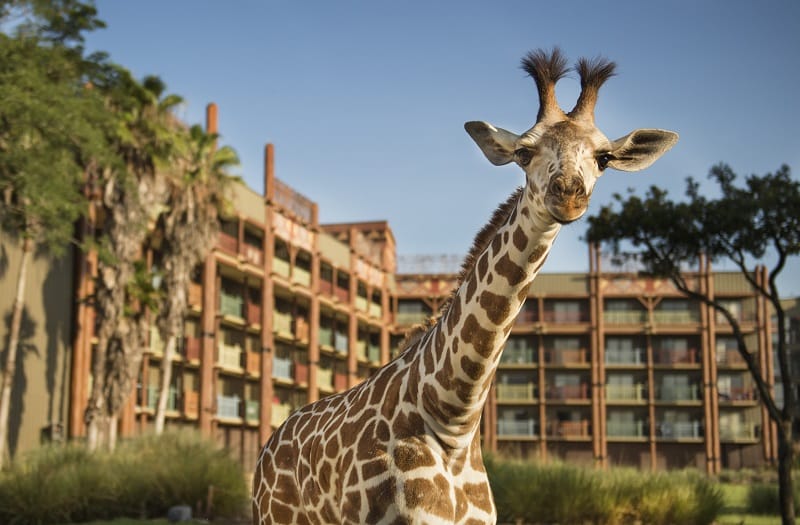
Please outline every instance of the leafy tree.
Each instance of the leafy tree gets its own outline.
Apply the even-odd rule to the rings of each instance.
[[[794,523],[794,512],[791,468],[793,462],[792,431],[795,414],[796,399],[792,391],[790,364],[787,346],[787,321],[776,280],[790,258],[800,253],[800,182],[792,179],[789,167],[785,165],[774,173],[748,176],[742,188],[735,184],[736,176],[729,166],[721,164],[711,168],[709,177],[719,185],[719,198],[709,198],[700,193],[700,185],[691,178],[687,180],[686,201],[673,202],[662,188],[651,187],[645,197],[614,195],[618,210],[614,205],[603,207],[596,216],[589,218],[588,241],[609,245],[618,259],[635,258],[642,262],[648,272],[668,277],[684,295],[712,307],[728,321],[736,338],[738,351],[746,363],[770,419],[777,426],[778,446],[778,471],[782,522],[786,525]],[[682,265],[695,262],[702,253],[712,262],[726,261],[734,264],[756,292],[770,304],[777,318],[777,353],[784,404],[779,407],[770,389],[771,378],[763,376],[755,353],[748,348],[737,319],[724,304],[711,295],[692,288],[685,280],[681,270]],[[767,284],[756,278],[753,266],[768,259],[773,262]]]
[[[182,335],[184,320],[188,310],[188,290],[192,271],[204,260],[213,245],[219,231],[219,215],[227,211],[230,206],[228,195],[231,183],[238,179],[229,175],[229,169],[238,164],[238,157],[231,147],[216,148],[217,134],[206,132],[198,125],[191,127],[187,135],[188,144],[182,157],[167,180],[169,195],[165,210],[160,217],[158,232],[161,237],[161,284],[162,300],[157,320],[162,339],[166,344],[161,364],[160,389],[155,415],[155,430],[157,434],[163,432],[169,389],[172,378],[172,361],[176,351],[177,342]]]
[[[163,96],[165,85],[156,77],[147,77],[140,84],[119,66],[108,68],[113,73],[104,89],[118,124],[108,138],[118,161],[100,168],[96,175],[102,194],[97,206],[102,217],[98,248],[98,272],[95,288],[94,304],[97,317],[96,326],[97,348],[92,361],[93,382],[85,413],[89,448],[94,449],[105,443],[111,449],[115,445],[118,414],[131,393],[140,365],[147,332],[146,310],[157,307],[151,277],[142,262],[142,246],[166,199],[168,187],[161,171],[168,168],[175,157],[180,125],[172,112],[181,99],[174,95]]]
[[[20,242],[22,254],[11,318],[11,323],[0,385],[0,466],[5,458],[11,395],[19,349],[19,340],[28,267],[36,249],[53,257],[61,256],[73,238],[73,223],[86,208],[82,190],[87,169],[105,157],[104,130],[111,127],[100,97],[95,91],[86,88],[88,66],[80,52],[65,45],[79,37],[81,28],[74,27],[69,38],[55,38],[59,32],[53,26],[56,17],[65,25],[71,24],[71,13],[59,11],[54,5],[46,18],[37,18],[16,29],[13,35],[0,33],[0,90],[3,94],[3,103],[0,107],[0,216],[3,230]],[[6,24],[13,8],[22,8],[26,2],[1,2],[0,21]],[[83,12],[85,20],[78,25],[82,28],[97,22],[91,12]],[[61,2],[75,6],[80,2]]]

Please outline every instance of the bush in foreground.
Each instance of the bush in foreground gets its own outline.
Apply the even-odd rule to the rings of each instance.
[[[139,438],[124,443],[113,453],[102,452],[90,453],[83,447],[75,444],[42,448],[13,463],[8,470],[0,472],[0,524],[21,524],[71,523],[119,517],[151,518],[164,516],[171,505],[186,504],[208,516],[235,516],[247,511],[248,492],[242,467],[224,451],[217,449],[214,445],[188,433],[169,433],[164,435]]]
[[[697,473],[686,471],[652,474],[627,469],[600,471],[559,463],[544,465],[527,462],[503,460],[491,457],[486,462],[500,521],[518,521],[537,524],[565,523],[590,523],[598,525],[618,525],[630,523],[644,523],[652,525],[692,524],[705,525],[713,523],[723,506],[722,494],[712,482]]]

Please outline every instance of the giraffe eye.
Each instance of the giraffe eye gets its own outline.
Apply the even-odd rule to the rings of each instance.
[[[605,170],[612,157],[609,153],[602,153],[597,156],[596,159],[598,167],[601,171]]]
[[[514,153],[518,163],[522,166],[527,166],[532,159],[533,154],[529,149],[525,148],[519,148]]]

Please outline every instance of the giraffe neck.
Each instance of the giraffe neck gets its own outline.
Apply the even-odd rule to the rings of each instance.
[[[463,448],[470,444],[478,425],[484,404],[502,352],[512,326],[526,298],[529,287],[546,259],[560,227],[543,208],[541,201],[531,189],[523,189],[510,199],[507,217],[502,221],[486,247],[480,254],[476,254],[474,268],[465,268],[461,284],[439,321],[420,341],[420,410],[424,419],[444,444],[455,448]]]

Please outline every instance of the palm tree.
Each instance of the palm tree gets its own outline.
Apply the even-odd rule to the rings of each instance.
[[[167,197],[167,183],[163,171],[175,158],[181,127],[172,112],[181,99],[174,95],[162,97],[166,85],[157,77],[147,77],[139,84],[126,71],[118,67],[118,76],[110,89],[111,107],[120,120],[112,141],[120,162],[104,168],[100,174],[103,195],[98,203],[102,231],[98,245],[98,273],[96,281],[94,303],[97,316],[97,348],[92,362],[93,382],[85,414],[89,448],[95,449],[104,441],[111,448],[115,446],[118,414],[130,394],[140,366],[147,330],[146,310],[156,306],[150,279],[141,257],[143,244]]]
[[[160,217],[158,230],[162,237],[161,270],[162,274],[161,289],[164,300],[159,310],[157,322],[161,337],[166,344],[161,364],[160,387],[155,416],[155,430],[156,434],[163,433],[169,386],[172,379],[172,362],[188,308],[188,289],[192,272],[205,258],[213,246],[219,231],[219,216],[230,207],[229,191],[232,183],[239,178],[229,175],[229,170],[240,163],[236,154],[230,147],[216,148],[217,133],[207,133],[196,124],[188,132],[188,148],[179,168],[169,180],[169,195],[165,210]]]

